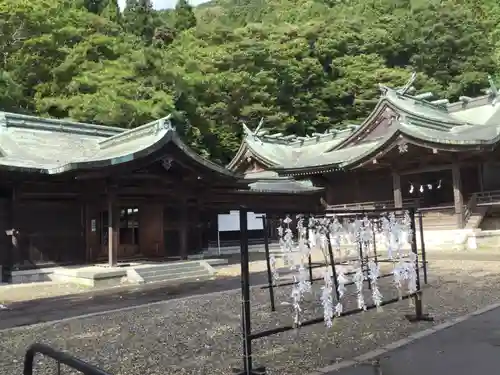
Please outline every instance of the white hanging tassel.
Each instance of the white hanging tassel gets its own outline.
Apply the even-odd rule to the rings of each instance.
[[[403,288],[402,282],[403,282],[404,265],[400,262],[394,264],[393,273],[393,281],[396,287],[398,295],[398,297],[401,301],[403,294],[402,290]]]
[[[339,297],[339,301],[337,301],[337,304],[335,308],[335,313],[338,317],[342,314],[343,310],[343,305],[342,303],[343,297],[346,291],[346,286],[345,286],[349,281],[346,276],[345,272],[344,267],[340,266],[336,266],[337,280],[337,285],[338,283],[337,289]]]
[[[311,249],[316,247],[317,245],[316,233],[313,229],[309,229],[309,244]]]
[[[420,193],[423,193],[424,191],[424,186],[422,185],[420,185],[420,190],[419,188]]]
[[[412,183],[410,186],[409,193],[412,194],[413,194],[414,190],[414,186]]]
[[[355,271],[353,278],[357,291],[357,304],[359,309],[366,310],[366,306],[363,294],[363,290],[364,276],[362,269],[360,265]]]
[[[408,292],[409,294],[413,294],[417,292],[417,279],[416,262],[417,256],[412,251],[409,255],[409,261],[407,262],[407,266],[408,288]]]
[[[282,248],[285,265],[293,267],[294,263],[293,254],[293,235],[292,231],[290,227],[291,220],[288,215],[283,221],[286,226],[283,232],[283,244]]]
[[[292,263],[290,266],[291,270],[296,272],[296,275],[293,275],[294,284],[291,295],[293,303],[294,313],[294,327],[300,327],[300,317],[302,310],[300,304],[304,293],[311,291],[311,286],[305,264],[307,258],[310,250],[307,245],[306,236],[307,230],[303,224],[303,217],[298,214],[297,219],[298,248],[293,249],[293,239],[284,242],[292,245],[290,251]],[[285,237],[289,233],[285,229]],[[287,225],[292,221],[289,219]],[[290,234],[291,236],[291,230],[288,228]]]
[[[379,265],[372,260],[368,262],[369,273],[369,277],[371,285],[372,291],[372,296],[374,304],[378,311],[382,311],[382,306],[383,297],[378,287],[378,280],[380,273],[380,269]]]
[[[332,320],[334,315],[333,306],[333,301],[332,294],[333,290],[332,273],[329,267],[326,267],[324,271],[324,285],[322,288],[322,292],[321,299],[323,307],[325,325],[329,328],[331,328],[333,324]]]
[[[279,280],[279,273],[277,267],[277,262],[275,257],[274,254],[271,254],[269,258],[270,262],[271,271],[272,275],[272,279],[273,285],[275,285],[276,286]]]

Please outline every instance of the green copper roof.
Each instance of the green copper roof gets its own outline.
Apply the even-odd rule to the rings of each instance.
[[[299,159],[313,157],[333,148],[353,133],[357,126],[353,125],[343,130],[334,130],[321,134],[314,134],[308,137],[286,136],[279,134],[266,135],[252,132],[245,127],[246,134],[238,152],[231,162],[226,166],[230,169],[235,169],[239,162],[249,153],[263,164],[268,167],[287,165],[293,161]]]
[[[253,133],[248,130],[239,154],[232,160],[232,165],[236,165],[235,159],[241,158],[250,152],[257,160],[263,161],[266,166],[282,175],[303,175],[327,172],[333,170],[354,168],[366,162],[369,157],[374,159],[402,142],[413,143],[423,147],[429,147],[456,152],[481,149],[493,146],[500,140],[500,101],[497,89],[492,81],[485,95],[475,98],[461,97],[458,102],[452,103],[442,99],[430,101],[431,94],[411,95],[412,85],[416,75],[412,77],[403,88],[395,89],[381,86],[381,96],[373,111],[359,127],[354,127],[340,134],[332,135],[324,135],[314,144],[309,140],[302,143],[280,136],[263,136]],[[369,135],[379,126],[384,126],[382,131]]]
[[[225,168],[200,157],[181,141],[170,122],[169,116],[130,130],[59,120],[41,118],[10,113],[0,113],[0,167],[5,169],[50,174],[57,174],[73,170],[104,167],[125,163],[148,155],[159,150],[169,143],[173,144],[195,162],[213,171],[236,179],[240,177]]]
[[[173,145],[196,164],[220,175],[228,177],[257,193],[306,194],[321,192],[322,188],[314,187],[310,181],[296,181],[290,177],[279,177],[275,171],[256,174],[252,177],[239,175],[200,156],[183,143],[170,122],[169,116],[130,130],[75,122],[71,121],[50,119],[0,112],[0,168],[17,171],[50,174],[57,174],[74,170],[105,167],[129,162],[162,150],[168,144]]]

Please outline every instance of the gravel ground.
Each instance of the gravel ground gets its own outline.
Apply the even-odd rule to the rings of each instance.
[[[34,342],[41,342],[69,351],[81,359],[91,362],[114,374],[231,374],[230,367],[241,367],[240,317],[239,292],[231,291],[222,293],[170,301],[157,305],[56,323],[31,326],[0,331],[0,374],[20,374],[23,355],[27,346]],[[254,341],[255,363],[267,366],[269,374],[304,374],[342,359],[350,358],[407,336],[412,333],[428,327],[431,323],[408,323],[403,315],[412,311],[407,300],[383,307],[383,312],[371,311],[336,320],[333,328],[327,330],[322,323]],[[454,261],[433,261],[430,271],[430,283],[424,290],[424,305],[435,318],[435,325],[452,317],[459,316],[500,300],[500,276],[497,271],[500,263],[494,262]],[[256,331],[291,323],[291,307],[278,304],[278,312],[270,313],[267,291],[254,288],[252,292],[252,329]],[[304,302],[304,318],[322,315],[320,305],[315,302]],[[54,373],[55,365],[49,360],[37,359],[36,374]],[[386,299],[395,294],[395,289],[389,285],[389,280],[385,279],[381,289]],[[277,294],[278,302],[289,301],[290,288],[279,288]],[[320,284],[315,285],[315,295],[320,293]],[[73,374],[71,370],[65,369],[62,374]]]
[[[24,301],[41,298],[46,298],[82,293],[90,290],[92,288],[75,284],[56,282],[39,282],[35,283],[0,285],[0,304],[8,304],[17,301]]]

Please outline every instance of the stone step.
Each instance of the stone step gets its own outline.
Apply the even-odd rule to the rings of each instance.
[[[207,280],[213,277],[212,275],[206,272],[202,271],[190,271],[180,274],[159,274],[152,276],[145,277],[144,280],[145,283],[162,282],[182,282],[200,280]]]
[[[134,268],[134,271],[147,283],[151,282],[180,280],[196,278],[208,278],[212,276],[211,268],[206,261],[190,261],[188,262],[175,262]],[[202,262],[207,263],[205,266]]]

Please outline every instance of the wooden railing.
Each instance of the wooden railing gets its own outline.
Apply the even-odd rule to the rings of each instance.
[[[493,203],[500,203],[500,190],[491,190],[493,191],[488,191],[475,193],[477,205],[485,205]]]
[[[389,208],[394,208],[395,204],[394,200],[386,200],[384,201],[377,201],[359,202],[346,204],[328,205],[328,209],[344,209],[346,210],[351,209],[355,210],[366,209]],[[403,207],[420,206],[421,199],[417,198],[413,199],[412,197],[408,199],[403,199]]]

